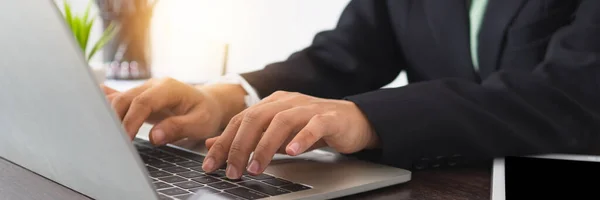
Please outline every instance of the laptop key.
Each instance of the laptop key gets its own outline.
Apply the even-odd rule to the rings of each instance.
[[[176,173],[189,172],[190,170],[184,168],[178,167],[173,167],[169,168],[164,168],[161,170],[173,173]]]
[[[204,156],[189,152],[185,151],[175,148],[167,146],[160,146],[162,147],[157,147],[162,150],[178,156],[179,156],[195,161],[199,162],[203,162],[204,158],[205,158]]]
[[[149,158],[142,158],[142,161],[147,164],[157,163],[159,162],[163,162],[161,161],[160,160],[156,158],[152,158],[148,157]]]
[[[135,142],[133,143],[138,143],[144,145],[153,145],[147,140],[143,139],[136,137],[135,137],[133,141]]]
[[[260,193],[261,192],[254,191],[247,188],[239,187],[235,188],[225,190],[225,192],[238,196],[248,199],[252,199],[250,200],[264,198],[268,197],[268,195]]]
[[[156,182],[154,183],[153,183],[155,187],[157,190],[160,189],[169,188],[174,187],[164,182]]]
[[[240,182],[252,180],[253,179],[250,179],[246,177],[243,176],[238,179],[230,179],[226,177],[222,177],[221,179],[226,181],[235,183]]]
[[[189,171],[189,172],[178,173],[177,175],[187,178],[192,178],[196,177],[203,176],[203,174],[198,172],[193,171]]]
[[[143,154],[143,153],[152,152],[152,147],[147,146],[143,145],[136,144],[135,147],[138,153]]]
[[[191,181],[186,181],[188,182],[183,182],[174,184],[175,186],[180,187],[184,189],[189,189],[203,187],[204,185],[205,184],[201,184],[197,182]]]
[[[172,198],[159,194],[159,196],[158,194],[159,200],[172,200]]]
[[[144,160],[144,163],[146,159],[148,159],[153,158],[144,154],[139,154],[139,155],[143,162]]]
[[[190,153],[167,145],[162,145],[164,146],[158,146],[157,148],[163,151],[168,152],[174,154]]]
[[[161,159],[165,158],[172,157],[172,155],[166,153],[160,152],[153,152],[149,154],[148,155],[152,157]]]
[[[273,179],[269,179],[261,181],[263,182],[274,186],[281,186],[285,185],[292,184],[292,182],[285,180],[277,178]]]
[[[162,169],[166,168],[175,167],[175,165],[169,163],[163,162],[157,162],[155,163],[150,163],[149,165],[154,167],[157,168]]]
[[[303,185],[297,184],[288,184],[290,185],[281,186],[280,188],[294,192],[310,189],[312,188]]]
[[[153,167],[147,165],[146,167],[149,172],[159,171],[157,168]]]
[[[247,175],[249,178],[257,180],[261,180],[272,179],[276,177],[262,173],[264,174],[262,174],[255,176],[251,175]]]
[[[226,177],[226,172],[223,170],[217,170],[215,171],[210,173],[206,173],[206,175],[207,175],[220,178],[222,177]]]
[[[182,200],[188,200],[191,196],[192,198],[193,194],[185,194],[187,195],[182,195],[174,196],[175,199]]]
[[[223,190],[221,189],[226,189],[235,187],[237,186],[231,183],[225,182],[217,182],[215,183],[208,184],[208,186],[218,189]]]
[[[195,155],[191,156],[185,156],[185,158],[198,162],[202,163],[204,161],[205,157],[200,155]]]
[[[189,160],[183,158],[177,157],[169,157],[167,158],[163,158],[162,160],[173,163],[177,163],[188,162]]]
[[[149,175],[154,178],[157,178],[170,176],[173,174],[163,171],[155,171],[153,172],[149,172]]]
[[[291,193],[289,191],[279,188],[274,187],[257,181],[249,181],[245,182],[242,182],[237,184],[257,191],[273,196],[289,193]]]
[[[151,148],[141,148],[137,150],[139,154],[150,156],[148,155],[159,151],[156,150]]]
[[[189,192],[182,189],[176,188],[171,188],[167,189],[159,190],[158,192],[166,195],[173,196],[178,195],[189,194]]]
[[[149,149],[149,147],[143,145],[135,144],[134,145],[134,146],[139,153],[142,149],[143,150]]]
[[[216,178],[209,176],[203,175],[201,176],[196,178],[190,179],[192,180],[203,184],[207,184],[217,182],[221,181],[220,180]]]
[[[187,181],[188,179],[183,178],[178,176],[167,176],[169,177],[165,177],[159,178],[159,180],[169,183],[175,183]]]
[[[198,188],[189,190],[190,192],[198,194],[203,193],[220,193],[220,191],[212,188],[206,187],[200,187],[202,188]]]
[[[200,172],[205,172],[202,168],[201,166],[197,167],[190,167],[189,169]]]
[[[177,165],[184,167],[188,167],[186,168],[193,167],[201,167],[202,165],[202,163],[194,162],[190,161],[190,162],[177,163]]]

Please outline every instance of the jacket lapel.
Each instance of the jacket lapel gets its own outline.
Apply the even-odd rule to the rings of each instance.
[[[515,16],[527,0],[489,0],[488,7],[483,20],[478,38],[479,40],[479,50],[478,48],[479,55],[480,77],[484,79],[496,70],[499,65],[499,59],[501,56],[508,27]]]
[[[475,80],[476,78],[470,56],[469,39],[469,32],[468,5],[466,0],[422,0],[429,24],[436,43],[441,48],[440,52],[444,53],[444,58],[451,62],[448,62],[449,66],[441,66],[446,68],[442,70],[451,70],[450,74],[457,74],[457,76],[471,80]]]

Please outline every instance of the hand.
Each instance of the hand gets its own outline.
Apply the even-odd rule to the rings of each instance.
[[[247,168],[249,174],[257,175],[263,172],[277,152],[295,156],[312,149],[329,146],[341,153],[353,153],[366,148],[373,148],[377,146],[378,140],[367,119],[355,104],[349,101],[322,99],[296,93],[277,92],[255,105],[234,116],[221,136],[206,140],[209,150],[203,165],[204,171],[211,172],[217,169],[227,161],[226,176],[231,179],[237,179],[241,177],[243,171],[246,167],[251,153],[254,152],[252,160]]]
[[[141,86],[132,89],[125,92],[119,92],[107,87],[102,86],[105,94],[123,125],[130,138],[133,139],[144,122],[155,124],[150,133],[150,141],[156,145],[162,145],[185,138],[200,139],[204,139],[215,136],[220,128],[226,112],[221,102],[229,102],[226,100],[220,101],[219,97],[223,96],[213,88],[199,89],[172,79],[151,79]]]

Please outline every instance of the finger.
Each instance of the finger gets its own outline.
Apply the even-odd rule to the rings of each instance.
[[[110,104],[112,104],[112,103],[117,96],[121,94],[121,93],[116,92],[118,93],[113,93],[106,96],[107,99]]]
[[[248,109],[233,117],[229,122],[225,129],[219,137],[216,137],[208,150],[207,155],[203,163],[203,170],[207,172],[211,172],[217,169],[224,164],[229,152],[232,143],[237,133],[244,115]],[[263,104],[269,103],[275,101],[279,98],[287,95],[289,93],[280,91],[274,93],[257,104],[251,107],[252,108],[257,107]]]
[[[287,139],[298,130],[306,125],[311,118],[317,111],[308,107],[296,107],[291,109],[280,112],[274,117],[264,134],[258,143],[254,152],[253,157],[247,169],[248,172],[254,175],[257,175],[263,172],[265,168],[269,165],[273,157]]]
[[[210,138],[205,141],[205,144],[206,148],[210,150],[211,148],[218,139],[221,136],[217,136],[217,137]]]
[[[243,117],[244,111],[235,116],[231,119],[223,132],[216,140],[208,151],[202,166],[203,170],[207,172],[212,172],[217,169],[224,164],[224,160],[226,160],[231,144],[231,142],[235,136],[240,125]]]
[[[118,95],[114,97],[111,104],[119,119],[119,120],[123,120],[124,117],[129,108],[131,103],[135,97],[136,97],[148,88],[149,88],[149,85],[145,84],[132,89],[131,89]]]
[[[177,141],[185,138],[194,139],[205,139],[209,136],[214,134],[216,130],[208,128],[206,124],[210,124],[212,123],[206,115],[207,112],[200,106],[197,106],[195,109],[182,116],[170,117],[164,120],[157,123],[154,127],[154,135],[151,135],[153,144],[158,145],[163,145]]]
[[[162,87],[154,87],[145,91],[136,97],[132,100],[130,106],[125,115],[123,119],[123,125],[125,129],[132,139],[133,139],[139,130],[139,129],[152,113],[157,112],[165,108],[174,104],[175,98],[170,97],[168,90]]]
[[[327,115],[323,115],[319,114],[312,117],[308,123],[292,140],[286,148],[286,152],[288,155],[295,156],[303,153],[304,152],[316,143],[322,138],[327,136],[331,131],[328,130],[331,120],[331,116]]]
[[[109,95],[114,93],[118,93],[118,91],[106,86],[103,84],[100,85],[100,86],[103,91],[105,95]]]
[[[237,134],[232,142],[227,160],[227,165],[226,174],[229,179],[237,179],[241,177],[245,168],[247,166],[250,155],[255,148],[263,133],[268,126],[275,115],[280,112],[290,108],[292,106],[278,101],[260,105],[246,111]]]
[[[183,139],[186,135],[185,133],[186,125],[193,124],[196,118],[192,115],[184,115],[182,116],[176,116],[167,118],[161,121],[154,126],[150,132],[149,138],[151,143],[157,146],[163,145]]]

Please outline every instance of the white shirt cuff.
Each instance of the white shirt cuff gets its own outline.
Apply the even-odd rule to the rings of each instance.
[[[256,104],[261,100],[255,88],[252,87],[243,77],[238,74],[227,74],[207,83],[206,85],[217,84],[239,84],[245,90],[248,95],[245,96],[245,101],[247,108]]]

